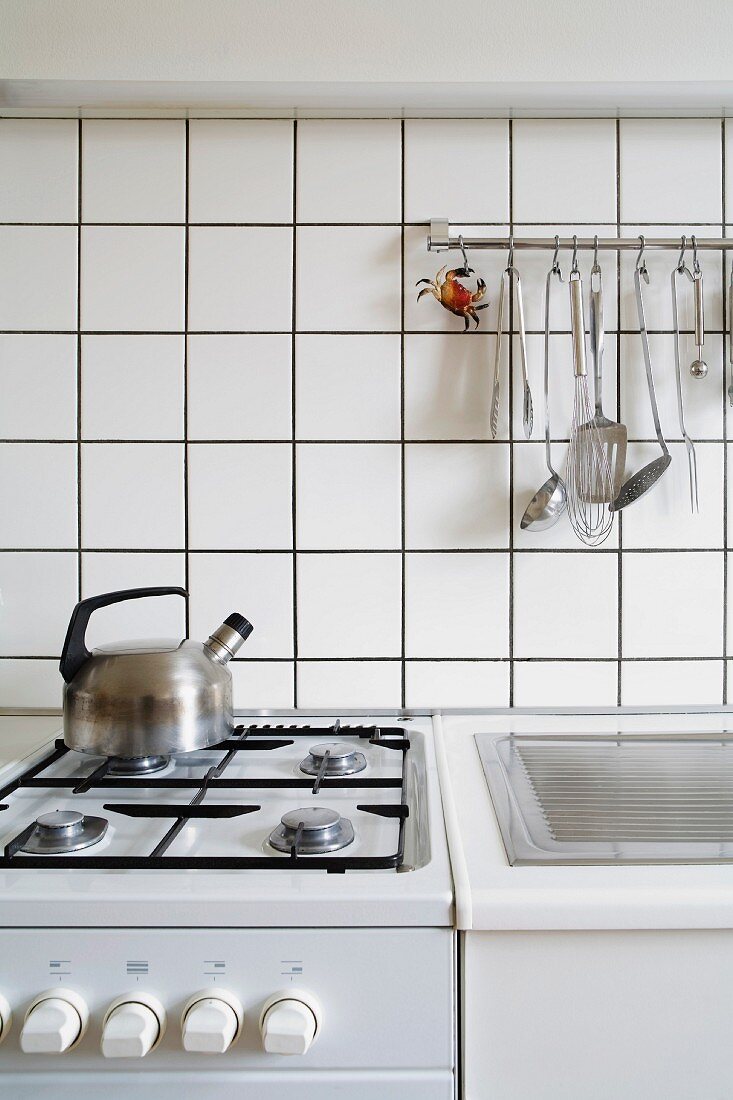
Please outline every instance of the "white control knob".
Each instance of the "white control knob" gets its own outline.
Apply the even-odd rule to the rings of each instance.
[[[26,1014],[20,1037],[20,1047],[27,1054],[58,1054],[69,1050],[76,1044],[83,1034],[88,1021],[88,1009],[82,998],[72,991],[64,989],[53,989],[41,994],[30,1006]]]
[[[244,1013],[241,1003],[234,995],[225,990],[215,989],[205,989],[191,998],[185,1008],[182,1017],[182,1040],[184,1049],[189,1052],[212,1053],[225,1053],[238,1036],[241,1028]]]
[[[102,1054],[108,1058],[141,1058],[147,1055],[157,1044],[162,1036],[165,1026],[165,1013],[162,1005],[156,999],[145,994],[135,994],[119,998],[110,1006],[104,1019],[101,1044]]]
[[[6,1037],[10,1029],[12,1021],[12,1015],[9,1003],[4,996],[0,993],[0,1043]]]
[[[301,991],[287,991],[275,995],[266,1002],[261,1015],[260,1027],[264,1048],[267,1052],[285,1055],[305,1055],[315,1040],[320,1026],[320,1008],[316,999],[309,994]]]

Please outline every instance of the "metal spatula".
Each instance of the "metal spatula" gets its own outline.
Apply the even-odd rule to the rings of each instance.
[[[605,448],[608,466],[612,473],[613,494],[607,501],[603,496],[600,482],[595,486],[593,494],[590,499],[594,503],[610,503],[617,498],[623,481],[627,446],[627,430],[625,425],[612,421],[603,414],[602,405],[602,364],[604,335],[601,268],[596,259],[591,271],[590,314],[589,320],[591,353],[593,364],[595,399],[595,414],[590,422],[581,428],[597,428],[599,444]]]

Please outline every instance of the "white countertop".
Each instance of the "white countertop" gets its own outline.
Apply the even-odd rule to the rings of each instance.
[[[58,734],[61,724],[61,717],[57,715],[24,715],[0,715],[0,784],[5,774],[20,761],[36,752],[39,747],[52,741]]]
[[[458,928],[480,930],[708,928],[733,928],[733,864],[621,866],[509,866],[475,741],[476,733],[612,733],[733,731],[733,711],[720,710],[689,714],[656,712],[571,715],[498,711],[490,714],[435,717],[434,726],[456,895],[456,917]]]

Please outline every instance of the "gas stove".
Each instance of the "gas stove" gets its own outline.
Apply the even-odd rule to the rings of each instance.
[[[330,726],[241,724],[227,741],[210,749],[173,757],[99,760],[68,750],[60,739],[47,754],[0,789],[5,839],[0,869],[160,870],[282,870],[285,855],[289,871],[413,870],[405,860],[406,823],[410,815],[408,796],[411,741],[402,726],[344,725],[338,719]],[[426,825],[415,806],[413,849]]]
[[[429,717],[244,717],[228,740],[204,751],[134,761],[95,758],[67,749],[60,737],[3,772],[0,799],[0,1072],[18,1100],[45,1094],[118,1100],[149,1080],[144,1099],[180,1100],[182,1082],[211,1089],[224,1100],[248,1090],[265,1100],[349,1095],[350,1100],[452,1100],[454,1093],[454,949],[451,882]]]

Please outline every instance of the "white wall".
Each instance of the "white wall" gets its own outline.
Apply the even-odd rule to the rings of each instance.
[[[652,95],[655,82],[665,84],[668,97],[719,106],[730,81],[730,46],[733,16],[729,0],[710,0],[698,5],[685,0],[596,0],[581,5],[575,0],[463,0],[452,4],[444,0],[134,0],[4,0],[0,17],[0,69],[6,103],[21,104],[39,93],[24,82],[71,82],[76,100],[55,89],[56,102],[110,102],[111,98],[181,103],[180,89],[165,89],[165,82],[184,82],[187,103],[209,102],[219,84],[218,103],[273,105],[284,86],[291,106],[314,96],[323,104],[335,85],[343,107],[349,88],[358,89],[358,101],[391,100],[395,107],[419,101],[439,107],[441,87],[470,107],[470,99],[528,103],[539,109],[548,97],[568,101],[561,84],[577,84],[576,106],[581,108],[593,91],[582,86],[595,81],[613,85],[605,92],[609,105],[633,88],[639,102]],[[110,82],[134,82],[128,89],[110,90]],[[105,83],[107,89],[82,87],[88,81]],[[135,86],[160,81],[159,90]]]
[[[588,552],[564,520],[546,534],[524,533],[518,525],[527,502],[546,476],[542,442],[542,295],[550,254],[523,252],[517,257],[525,289],[536,433],[529,443],[522,433],[517,349],[511,412],[507,342],[498,437],[489,436],[489,398],[503,253],[474,255],[491,304],[471,334],[430,296],[417,303],[415,283],[448,260],[426,252],[426,220],[438,214],[488,234],[522,233],[651,234],[731,234],[733,132],[715,119],[247,121],[0,119],[0,628],[0,703],[51,706],[61,698],[57,662],[69,614],[80,595],[139,585],[185,584],[190,592],[188,619],[178,597],[105,609],[93,619],[89,642],[165,634],[202,637],[235,608],[254,620],[255,633],[233,665],[239,705],[325,707],[658,703],[719,703],[724,700],[729,614],[726,425],[723,266],[719,252],[704,253],[708,379],[684,378],[687,428],[696,440],[702,512],[689,514],[686,455],[677,424],[668,278],[677,254],[651,253],[647,308],[662,420],[674,461],[657,487],[625,513],[603,547]],[[634,254],[602,255],[606,303],[605,410],[622,416],[629,429],[629,472],[655,456],[634,305]],[[562,464],[573,397],[566,289],[553,308],[551,347],[554,459]],[[686,293],[684,360],[694,354]]]

